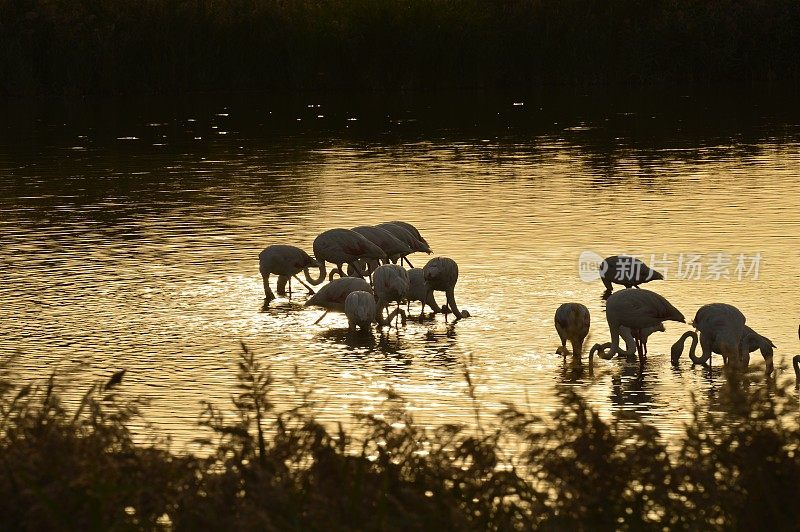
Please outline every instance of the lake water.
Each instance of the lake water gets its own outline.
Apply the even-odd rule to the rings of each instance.
[[[713,409],[724,382],[717,355],[713,372],[691,367],[685,354],[677,371],[669,364],[669,347],[688,327],[674,322],[649,340],[650,355],[640,379],[636,362],[596,360],[592,371],[575,371],[558,356],[553,314],[560,302],[586,303],[592,314],[591,343],[608,341],[600,281],[582,282],[578,265],[581,252],[636,254],[666,273],[666,280],[649,284],[691,319],[699,306],[712,302],[735,303],[747,316],[749,325],[775,342],[778,380],[793,379],[789,358],[798,352],[800,215],[800,111],[790,95],[756,92],[743,95],[650,95],[608,97],[520,95],[440,95],[424,97],[375,95],[207,97],[167,100],[51,102],[6,101],[0,133],[0,262],[0,351],[20,353],[16,365],[25,380],[66,370],[70,385],[82,385],[126,367],[126,392],[150,398],[145,419],[182,447],[195,436],[201,399],[226,407],[235,390],[235,364],[240,340],[271,365],[276,381],[273,397],[280,406],[293,402],[292,371],[300,369],[303,386],[314,390],[322,419],[348,421],[351,412],[380,408],[381,391],[390,386],[403,395],[421,423],[473,422],[461,365],[467,360],[487,414],[509,401],[544,414],[555,408],[559,387],[574,386],[606,417],[637,424],[637,412],[668,435],[680,432],[691,410],[691,396]],[[364,340],[348,338],[344,316],[331,314],[315,326],[320,310],[304,308],[302,291],[292,302],[280,297],[265,312],[257,255],[267,244],[288,243],[310,250],[314,237],[325,229],[378,223],[396,218],[416,224],[437,254],[454,258],[461,269],[455,297],[473,316],[450,325],[441,316]],[[754,352],[750,366],[763,370],[763,359]],[[409,258],[420,267],[430,258],[416,254]]]

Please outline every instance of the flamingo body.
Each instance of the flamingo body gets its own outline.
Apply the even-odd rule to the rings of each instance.
[[[447,300],[447,307],[445,307],[445,312],[450,311],[454,313],[456,320],[469,316],[468,312],[459,310],[455,300],[454,292],[454,288],[457,282],[459,273],[457,264],[453,259],[446,257],[436,257],[428,261],[423,270],[424,281],[427,285],[427,291],[426,300],[433,297],[433,291],[445,291]]]
[[[374,272],[373,277],[374,290],[377,301],[376,308],[378,315],[382,320],[382,312],[391,302],[395,302],[399,303],[407,299],[410,285],[407,273],[401,266],[393,264],[379,266]],[[398,308],[394,315],[400,314],[405,322],[405,314],[402,310]],[[389,320],[391,320],[392,314],[390,314]]]
[[[266,300],[270,300],[276,298],[269,287],[269,275],[274,274],[279,275],[278,292],[283,296],[285,281],[302,271],[308,272],[308,268],[318,266],[317,262],[303,250],[297,247],[289,245],[270,245],[259,253],[259,270],[262,277]]]
[[[358,226],[351,230],[360,234],[382,249],[389,260],[394,260],[412,253],[411,247],[398,239],[388,231],[380,227],[372,226]]]
[[[416,227],[409,223],[402,221],[391,221],[390,223],[401,227],[406,230],[410,233],[423,244],[429,247],[428,243],[422,236],[420,232]]]
[[[627,288],[636,287],[641,284],[654,280],[663,280],[662,274],[650,268],[642,261],[633,257],[616,255],[605,258],[600,265],[600,277],[609,293],[613,290],[612,283],[621,284]]]
[[[699,331],[699,342],[703,353],[700,359],[690,356],[695,363],[704,364],[709,361],[713,352],[721,354],[726,364],[730,358],[734,364],[740,364],[740,344],[744,336],[746,319],[742,312],[735,306],[723,303],[713,303],[702,306],[698,310],[692,323],[693,327]],[[673,364],[677,363],[677,357],[673,355]]]
[[[354,332],[358,326],[363,332],[368,330],[375,319],[376,313],[376,303],[373,294],[366,291],[356,290],[348,294],[345,300],[344,311],[348,321],[350,331]]]
[[[414,252],[421,252],[430,253],[432,252],[429,246],[418,239],[412,233],[402,226],[387,222],[379,224],[376,227],[382,228],[389,232],[398,239],[407,244]]]
[[[579,303],[564,303],[558,307],[555,313],[554,320],[555,327],[561,341],[561,347],[556,351],[565,356],[567,352],[566,347],[567,340],[571,342],[573,356],[580,360],[583,343],[589,331],[590,325],[590,314],[587,307]]]
[[[666,298],[652,291],[640,289],[626,289],[610,295],[606,304],[606,316],[611,336],[611,344],[596,344],[590,352],[590,363],[593,352],[598,350],[600,358],[609,359],[616,354],[623,353],[619,347],[619,337],[621,333],[627,342],[634,340],[628,335],[635,331],[639,332],[650,327],[656,327],[665,320],[685,322],[683,314],[672,305]],[[639,340],[640,347],[639,354],[640,363],[643,363],[644,353]],[[610,347],[610,353],[606,355],[605,350]],[[633,354],[626,350],[625,355]],[[641,339],[641,334],[636,335]]]
[[[412,268],[406,271],[409,279],[409,291],[407,299],[409,304],[410,311],[410,303],[414,301],[418,301],[422,303],[422,308],[419,317],[420,321],[423,319],[425,306],[430,306],[434,313],[443,312],[436,302],[432,292],[428,292],[428,287],[424,277],[424,270],[421,268]]]
[[[324,262],[330,262],[338,267],[331,273],[331,279],[335,272],[343,277],[344,273],[342,269],[343,264],[353,264],[362,259],[367,261],[386,259],[386,254],[382,249],[360,234],[347,229],[337,228],[325,231],[316,237],[313,244],[314,256],[320,264],[320,275],[316,282],[309,280],[314,284],[320,284],[325,276]]]
[[[317,306],[330,311],[344,312],[344,308],[346,299],[349,294],[355,291],[363,291],[371,294],[372,290],[368,282],[363,279],[354,277],[344,277],[336,279],[325,285],[313,296],[305,302],[305,306]]]

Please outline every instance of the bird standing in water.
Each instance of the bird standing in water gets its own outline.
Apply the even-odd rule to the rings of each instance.
[[[601,358],[608,360],[616,354],[629,354],[619,349],[619,337],[622,333],[626,342],[634,339],[641,367],[645,357],[641,340],[642,336],[641,331],[649,327],[656,327],[661,323],[668,320],[685,322],[685,318],[666,298],[652,291],[641,289],[625,289],[610,296],[607,301],[606,308],[606,316],[611,336],[611,342],[604,344],[595,344],[590,351],[590,364],[595,350]],[[625,331],[622,327],[627,327],[630,332]],[[626,335],[632,335],[632,339]]]
[[[355,332],[357,327],[363,332],[370,330],[371,325],[374,321],[376,316],[376,306],[375,299],[372,293],[358,290],[348,294],[345,300],[345,314],[347,318],[350,332]]]
[[[271,274],[279,275],[277,290],[279,295],[284,295],[286,282],[289,281],[290,297],[291,295],[291,278],[293,277],[313,294],[313,290],[296,276],[302,270],[310,284],[309,268],[318,267],[318,263],[303,250],[294,246],[286,245],[270,245],[259,254],[259,270],[262,277],[266,303],[276,298],[270,288],[269,279]]]
[[[601,262],[599,272],[602,280],[606,288],[606,293],[610,294],[613,290],[612,283],[621,284],[627,288],[636,287],[641,284],[654,280],[663,280],[663,276],[661,273],[651,269],[645,263],[634,257],[615,255],[606,258]]]
[[[424,311],[426,306],[430,306],[434,313],[444,312],[436,302],[432,292],[429,292],[427,283],[424,278],[424,270],[421,268],[412,268],[406,271],[409,279],[409,293],[407,299],[408,305],[407,309],[410,313],[410,303],[413,301],[419,301],[423,304],[420,312],[419,321],[422,322],[424,318]]]
[[[375,296],[377,300],[376,307],[376,318],[379,327],[385,325],[390,325],[393,318],[400,315],[404,325],[406,321],[405,312],[399,306],[400,302],[407,299],[409,290],[409,282],[407,273],[401,266],[393,264],[387,264],[379,267],[375,270],[373,278]],[[388,318],[384,322],[382,314],[384,309],[388,309],[388,304],[392,302],[397,302],[398,307],[389,314]]]
[[[584,340],[588,334],[590,326],[590,314],[588,309],[585,305],[578,303],[564,303],[557,308],[554,318],[555,327],[559,336],[561,341],[561,345],[556,352],[566,358],[568,351],[565,345],[568,339],[571,344],[573,357],[580,363],[580,359]]]
[[[318,292],[305,302],[305,306],[318,306],[326,310],[313,324],[317,324],[326,316],[329,311],[344,312],[346,299],[350,293],[357,291],[362,291],[372,293],[372,290],[368,282],[363,279],[354,277],[344,277],[334,280],[322,287]]]
[[[671,363],[676,366],[683,351],[686,338],[692,337],[692,346],[689,352],[689,356],[693,363],[704,365],[710,361],[713,352],[721,354],[726,365],[729,359],[734,366],[741,366],[743,362],[741,354],[741,345],[745,332],[745,324],[746,318],[740,310],[732,305],[721,303],[713,303],[702,306],[696,313],[692,326],[699,331],[699,342],[703,355],[699,358],[694,355],[698,340],[698,335],[693,330],[683,334],[679,340],[671,347]]]
[[[471,316],[467,311],[460,311],[457,306],[454,294],[454,288],[458,279],[458,265],[453,259],[446,257],[437,257],[430,260],[423,269],[424,280],[427,285],[427,289],[426,300],[433,297],[433,291],[442,291],[446,292],[447,304],[443,309],[446,315],[448,311],[453,313],[456,320]]]
[[[330,272],[329,280],[333,280],[333,276],[337,273],[342,277],[346,276],[342,268],[343,263],[353,266],[359,276],[363,278],[365,274],[357,265],[358,260],[381,260],[386,259],[386,254],[382,249],[358,233],[347,229],[337,228],[325,231],[316,237],[313,244],[314,255],[319,265],[319,277],[315,279],[309,279],[310,284],[317,285],[324,281],[326,272],[325,265],[326,261],[336,265],[335,269]]]

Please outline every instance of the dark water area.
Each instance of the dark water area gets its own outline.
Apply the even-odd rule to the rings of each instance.
[[[584,250],[606,255],[628,253],[661,261],[668,275],[651,285],[690,318],[701,304],[719,301],[737,304],[752,327],[775,342],[778,380],[791,376],[790,356],[798,352],[797,327],[800,311],[796,282],[800,229],[797,186],[800,182],[800,109],[791,91],[778,89],[719,90],[703,92],[405,93],[248,94],[150,98],[3,101],[0,126],[0,260],[4,273],[0,294],[0,350],[19,353],[20,373],[28,380],[66,369],[78,384],[126,367],[129,390],[152,399],[145,418],[185,446],[195,434],[200,399],[225,404],[235,386],[235,354],[241,340],[272,365],[277,385],[275,400],[290,402],[295,367],[319,397],[323,421],[346,421],[350,413],[376,409],[387,386],[401,392],[421,423],[473,422],[461,365],[469,360],[482,406],[491,412],[507,401],[544,413],[556,408],[558,388],[574,387],[605,416],[631,423],[643,415],[668,435],[678,433],[689,414],[691,393],[710,408],[720,408],[721,361],[710,371],[691,367],[685,356],[678,371],[669,365],[669,348],[687,327],[673,323],[650,339],[650,357],[641,377],[636,363],[598,360],[592,371],[574,369],[554,353],[559,342],[551,320],[559,303],[579,300],[593,313],[590,343],[608,341],[600,282],[582,282],[577,263]],[[301,306],[305,296],[276,300],[265,310],[256,256],[268,244],[288,242],[310,251],[314,237],[325,229],[377,223],[405,219],[421,229],[436,254],[453,257],[461,268],[455,295],[474,317],[452,324],[439,317],[361,340],[347,336],[344,316],[330,315],[314,326],[320,312]],[[697,279],[678,270],[689,256],[704,266]],[[764,365],[755,352],[750,363],[757,375]],[[416,267],[428,257],[412,255]]]

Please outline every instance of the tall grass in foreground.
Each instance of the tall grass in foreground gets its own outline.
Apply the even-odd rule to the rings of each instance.
[[[798,431],[781,423],[786,401],[781,390],[766,385],[749,387],[733,374],[723,388],[724,419],[696,408],[676,451],[669,453],[656,429],[644,422],[631,428],[605,422],[575,392],[563,392],[559,410],[544,419],[509,405],[491,421],[475,414],[482,427],[477,431],[450,424],[431,429],[417,425],[400,397],[387,391],[382,415],[358,415],[358,426],[349,434],[340,426],[332,431],[315,420],[312,397],[302,393],[296,407],[278,411],[270,401],[271,372],[244,346],[239,359],[239,392],[234,401],[235,415],[227,416],[211,404],[204,405],[201,423],[213,436],[203,442],[212,451],[208,457],[174,455],[165,450],[134,443],[129,428],[142,402],[122,400],[116,393],[121,375],[91,387],[74,410],[66,410],[58,397],[55,376],[38,385],[15,385],[8,361],[3,365],[0,383],[0,519],[6,529],[302,529],[592,529],[799,529],[800,467]]]
[[[187,0],[0,0],[0,94],[56,93],[103,94],[258,89],[397,89],[530,87],[561,85],[800,81],[800,4],[794,0]]]

